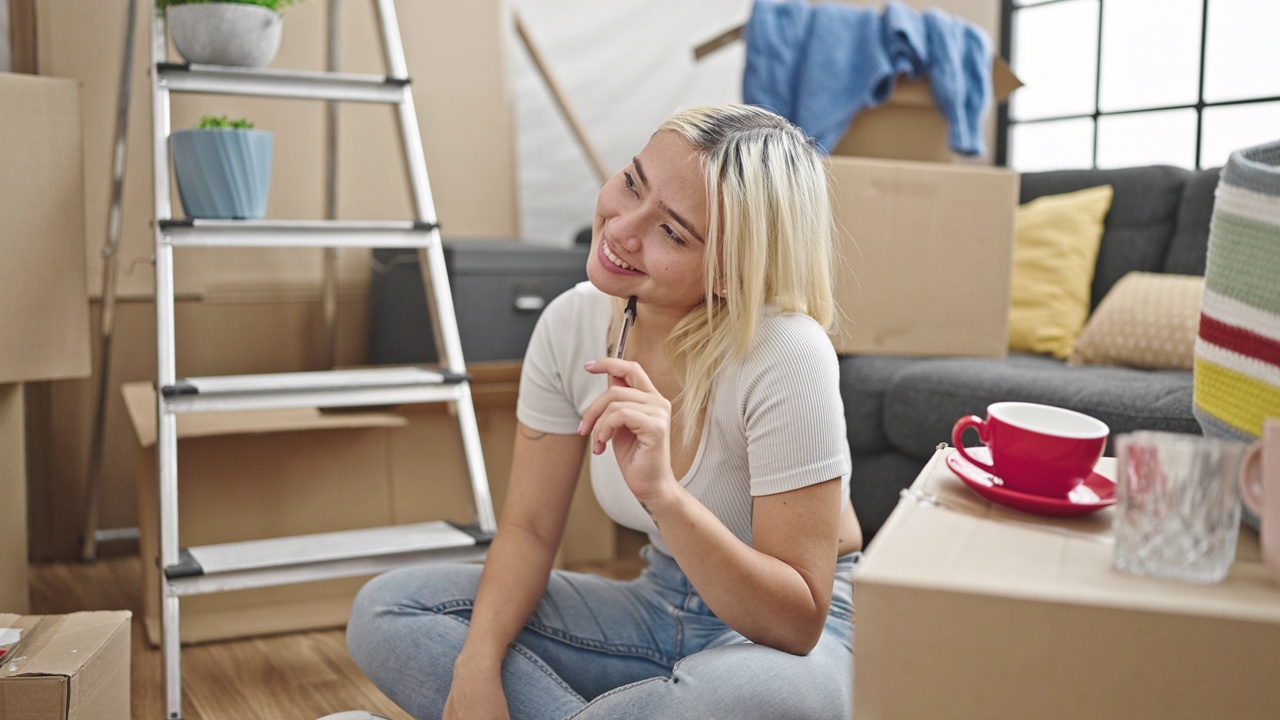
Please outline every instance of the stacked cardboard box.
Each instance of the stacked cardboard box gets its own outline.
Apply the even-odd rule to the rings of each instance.
[[[950,355],[1003,356],[1007,351],[1007,319],[1014,222],[1019,186],[1017,174],[1009,170],[955,161],[947,145],[947,125],[930,98],[927,80],[900,79],[885,105],[861,112],[831,154],[829,164],[840,253],[836,278],[837,302],[843,316],[835,342],[838,352],[853,354]],[[998,57],[993,68],[995,101],[1003,102],[1020,83]]]
[[[88,304],[85,276],[83,196],[84,184],[80,123],[80,92],[75,81],[0,73],[0,252],[0,368],[0,610],[25,612],[28,606],[27,579],[28,540],[23,382],[88,376],[90,369]]]

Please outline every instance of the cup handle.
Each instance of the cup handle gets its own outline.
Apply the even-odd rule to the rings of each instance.
[[[963,441],[963,432],[972,426],[977,432],[980,441],[984,446],[987,442],[987,424],[985,420],[975,415],[960,418],[953,427],[952,434],[952,445],[967,461],[991,474],[995,474],[995,469],[991,464],[977,460],[968,453]]]
[[[1243,502],[1255,515],[1262,516],[1264,501],[1261,468],[1261,460],[1263,443],[1259,441],[1251,444],[1241,465],[1240,480]]]

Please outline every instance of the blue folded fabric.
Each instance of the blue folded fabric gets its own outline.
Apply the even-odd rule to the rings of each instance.
[[[990,94],[990,42],[983,33],[971,25],[934,9],[924,15],[894,0],[889,1],[881,15],[872,9],[833,3],[812,5],[802,0],[756,0],[746,29],[747,57],[743,80],[743,102],[766,107],[791,120],[813,137],[823,152],[829,152],[845,133],[857,112],[882,103],[890,96],[897,76],[929,76],[935,103],[949,124],[949,142],[954,151],[969,155],[983,153],[982,120]]]
[[[757,0],[746,28],[747,58],[743,86],[743,102],[766,107],[791,120],[811,136],[826,153],[845,133],[854,115],[864,107],[882,102],[883,83],[894,75],[881,38],[878,14],[874,10],[842,4],[810,5],[804,2]]]
[[[934,8],[925,13],[924,22],[930,54],[927,69],[933,101],[949,125],[949,145],[953,151],[966,155],[981,155],[985,150],[982,122],[991,94],[991,54],[989,40],[983,32],[969,23]]]

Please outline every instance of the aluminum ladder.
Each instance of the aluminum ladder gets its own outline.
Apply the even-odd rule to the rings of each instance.
[[[157,331],[157,445],[163,672],[167,720],[182,718],[179,599],[188,596],[368,574],[417,561],[483,559],[496,526],[469,383],[465,367],[402,42],[392,0],[374,0],[387,73],[383,76],[336,72],[336,3],[330,2],[329,72],[291,71],[170,63],[164,13],[152,7],[151,96],[152,100],[155,251],[154,260]],[[184,413],[311,407],[345,407],[430,402],[451,403],[458,421],[476,509],[476,522],[470,526],[433,522],[186,548],[179,546],[177,415]],[[179,379],[175,365],[174,249],[185,247],[278,247],[327,249],[325,318],[331,333],[332,263],[337,248],[417,248],[441,359],[439,367],[401,367]],[[179,219],[171,211],[170,137],[170,93],[228,94],[329,101],[331,119],[337,102],[381,103],[396,108],[416,218],[402,221],[274,220],[254,221]],[[335,215],[333,166],[330,162],[329,218]],[[330,154],[335,146],[331,123]]]

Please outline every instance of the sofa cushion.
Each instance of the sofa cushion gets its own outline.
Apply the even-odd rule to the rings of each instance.
[[[851,452],[855,454],[883,452],[892,448],[883,430],[884,396],[899,371],[908,366],[929,360],[916,357],[884,356],[844,356],[839,359],[840,371],[840,385]]]
[[[1077,339],[1068,361],[1069,365],[1107,365],[1151,369],[1177,369],[1192,371],[1193,353],[1199,320],[1204,280],[1202,276],[1135,272],[1127,275],[1115,285],[1093,314]]]
[[[1175,224],[1179,202],[1190,171],[1168,165],[1108,170],[1067,170],[1024,174],[1021,181],[1020,204],[1044,195],[1065,193],[1109,183],[1114,189],[1114,197],[1101,244],[1091,289],[1091,307],[1096,307],[1115,282],[1130,271],[1160,272],[1163,268]]]
[[[1112,187],[1104,185],[1067,194],[1042,196],[1018,208],[1012,263],[1009,322],[1009,349],[1040,353],[1050,353],[1059,358],[1067,357],[1089,314],[1091,284],[1105,217],[1112,200]]]
[[[1163,272],[1188,275],[1205,275],[1207,249],[1211,218],[1215,199],[1215,193],[1221,173],[1221,167],[1196,172],[1188,179],[1179,204],[1175,230],[1163,266]]]
[[[1192,373],[1181,371],[1157,371],[1098,366],[1067,367],[1065,363],[1046,356],[1013,354],[1004,360],[961,358],[937,358],[901,369],[885,396],[884,433],[892,444],[902,452],[926,458],[939,442],[950,442],[952,424],[966,414],[984,415],[987,405],[1000,401],[1026,401],[1060,406],[1091,415],[1108,424],[1113,435],[1143,428],[1197,434],[1201,432],[1192,414]]]

